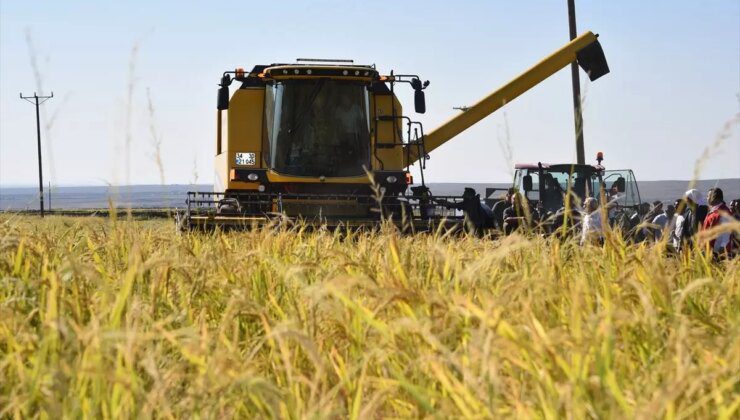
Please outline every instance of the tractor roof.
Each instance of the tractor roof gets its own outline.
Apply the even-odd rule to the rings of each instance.
[[[554,171],[565,171],[569,172],[571,171],[575,172],[582,171],[603,171],[604,167],[600,165],[583,164],[565,163],[552,164],[548,163],[541,163],[543,169]],[[517,163],[514,169],[521,169],[536,170],[539,168],[539,164],[525,163]]]

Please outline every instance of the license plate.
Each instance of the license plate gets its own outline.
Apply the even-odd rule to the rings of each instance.
[[[256,164],[256,153],[250,152],[237,152],[235,156],[235,164],[241,166],[252,166]]]

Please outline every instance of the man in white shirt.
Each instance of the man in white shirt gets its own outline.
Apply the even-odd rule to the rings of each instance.
[[[673,230],[675,223],[674,218],[675,210],[675,206],[668,204],[663,212],[653,218],[652,223],[654,225],[658,228],[654,230],[654,235],[656,240],[660,240],[662,236],[663,232]]]
[[[582,232],[580,244],[584,245],[588,242],[594,242],[602,240],[602,222],[601,213],[598,209],[598,201],[592,197],[584,199],[584,211],[581,218],[581,226]]]
[[[683,241],[682,239],[685,226],[686,217],[682,214],[678,214],[674,216],[674,227],[672,231],[670,231],[670,241],[676,251],[680,251],[682,246]]]

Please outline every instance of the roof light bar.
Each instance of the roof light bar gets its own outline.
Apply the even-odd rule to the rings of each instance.
[[[302,62],[326,62],[347,63],[354,63],[354,60],[350,59],[330,59],[308,58],[299,58],[295,61]]]

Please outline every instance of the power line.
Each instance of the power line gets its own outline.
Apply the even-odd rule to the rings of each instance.
[[[44,215],[44,207],[43,184],[42,162],[41,145],[40,120],[39,111],[39,105],[54,97],[53,96],[53,91],[50,96],[38,96],[35,91],[33,96],[23,96],[22,92],[19,97],[35,105],[36,117],[36,123],[38,155],[39,185],[40,215],[43,219]]]

